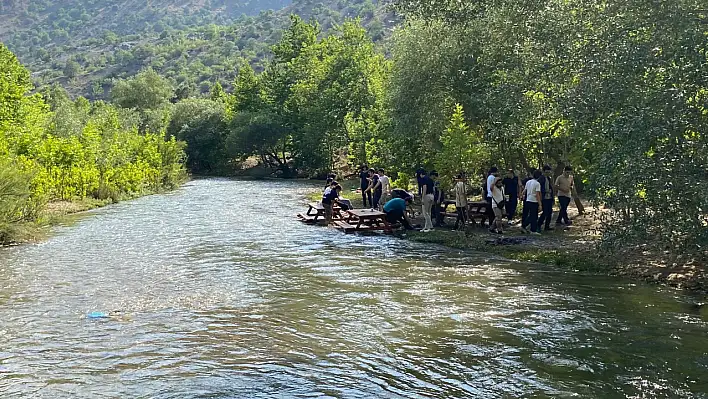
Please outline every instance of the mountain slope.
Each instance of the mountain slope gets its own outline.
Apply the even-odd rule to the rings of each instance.
[[[130,34],[152,29],[160,31],[168,27],[178,28],[201,23],[226,23],[242,14],[255,15],[262,11],[270,9],[281,9],[291,4],[292,0],[103,0],[0,0],[0,13],[3,17],[0,23],[0,36],[5,40],[11,29],[15,34],[23,32],[48,32],[52,40],[60,39],[81,39],[110,30],[118,34]],[[64,37],[63,32],[70,33],[69,37]]]
[[[295,13],[306,19],[318,20],[324,32],[348,18],[359,18],[376,40],[383,37],[387,26],[393,24],[393,17],[384,11],[384,7],[369,0],[296,0],[292,3],[288,0],[138,0],[88,1],[64,0],[52,2],[47,0],[31,1],[1,0],[2,12],[11,18],[1,18],[0,37],[30,70],[37,87],[60,82],[73,96],[82,95],[95,99],[106,98],[114,79],[129,76],[146,67],[151,67],[170,79],[187,95],[206,91],[216,81],[227,87],[232,81],[240,63],[247,61],[258,69],[269,53],[269,46],[277,41],[283,28],[289,24],[289,15]],[[274,11],[263,11],[266,6],[282,7]],[[245,12],[257,14],[248,17]]]

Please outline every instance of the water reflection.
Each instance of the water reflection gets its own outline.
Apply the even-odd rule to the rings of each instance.
[[[149,197],[103,209],[58,231],[55,237],[42,244],[0,250],[0,391],[3,397],[200,397],[435,398],[580,397],[705,398],[708,391],[708,323],[705,315],[686,308],[687,299],[672,291],[611,278],[568,273],[543,266],[506,262],[490,256],[424,246],[387,237],[344,236],[334,231],[300,225],[292,216],[299,211],[306,188],[298,182],[246,182],[223,180],[199,180],[170,195]],[[121,309],[126,317],[97,321],[83,317],[88,311]]]

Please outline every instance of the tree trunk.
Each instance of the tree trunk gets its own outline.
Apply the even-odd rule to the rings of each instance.
[[[579,215],[581,215],[585,213],[585,209],[581,201],[580,197],[576,194],[573,196],[576,207],[578,209]]]

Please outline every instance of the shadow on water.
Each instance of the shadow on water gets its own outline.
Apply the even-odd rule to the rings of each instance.
[[[379,236],[346,236],[334,230],[301,225],[292,217],[301,210],[310,183],[291,181],[249,181],[207,179],[193,181],[170,195],[148,197],[98,210],[70,227],[60,229],[48,242],[0,251],[0,393],[4,397],[186,397],[449,398],[567,397],[600,398],[705,398],[708,391],[708,322],[705,315],[685,308],[690,301],[678,292],[607,277],[571,273],[541,265],[509,262],[480,253],[469,253]],[[86,312],[121,309],[126,317],[97,321],[85,319]]]

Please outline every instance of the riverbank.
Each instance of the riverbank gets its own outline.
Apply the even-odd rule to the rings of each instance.
[[[629,249],[615,253],[604,253],[600,251],[595,238],[578,237],[577,232],[563,231],[546,232],[542,237],[532,237],[523,234],[516,228],[512,227],[502,236],[486,232],[483,228],[471,228],[466,232],[459,232],[443,227],[429,233],[414,232],[408,233],[397,232],[396,236],[418,242],[443,245],[449,247],[488,253],[500,256],[512,260],[541,263],[559,267],[576,272],[588,272],[627,277],[648,282],[666,285],[708,296],[708,274],[704,265],[693,262],[671,262],[668,256],[662,256],[638,249]]]
[[[512,260],[546,264],[577,272],[587,272],[626,277],[669,286],[703,295],[708,295],[708,272],[706,265],[694,260],[687,261],[653,249],[655,246],[647,245],[636,248],[625,248],[620,251],[611,253],[601,251],[598,245],[600,237],[600,211],[589,204],[585,204],[586,212],[581,216],[573,206],[568,210],[574,225],[567,229],[561,228],[546,232],[541,236],[533,236],[522,234],[518,225],[507,226],[504,235],[489,233],[485,227],[470,227],[464,232],[452,230],[454,219],[446,218],[448,225],[428,233],[399,231],[394,234],[400,238],[422,243],[441,245],[452,248],[482,252],[491,254]],[[353,190],[342,195],[351,199],[355,207],[362,207],[362,202],[359,194]],[[311,200],[318,200],[321,195],[318,191],[307,197]],[[419,225],[423,225],[423,221],[419,216],[411,222]],[[417,208],[416,215],[420,215],[420,205],[413,205]]]

